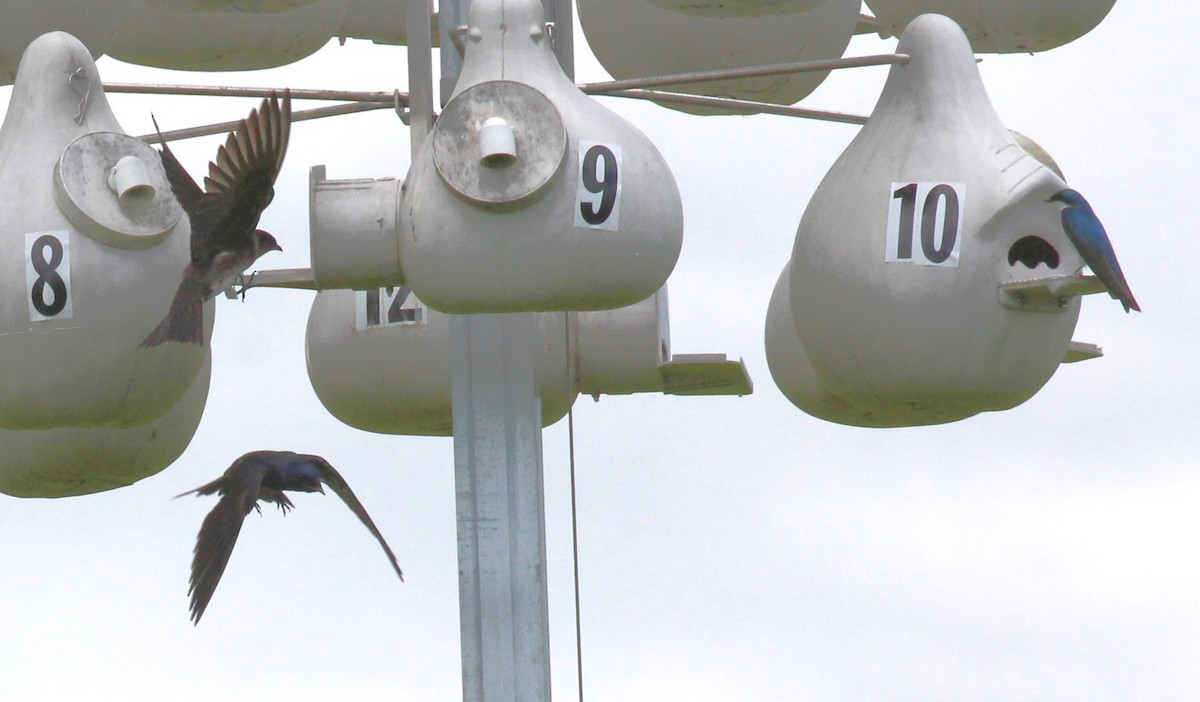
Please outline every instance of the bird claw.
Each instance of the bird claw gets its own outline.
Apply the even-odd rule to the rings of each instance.
[[[257,275],[257,271],[250,273],[248,279],[245,274],[238,275],[232,284],[224,290],[224,294],[227,299],[240,299],[244,304],[246,291],[254,286],[254,279]]]
[[[244,304],[246,291],[250,288],[254,286],[254,280],[257,275],[257,270],[250,273],[248,280],[244,274],[237,279],[241,282],[241,288],[237,291],[237,295],[241,297],[241,300]]]

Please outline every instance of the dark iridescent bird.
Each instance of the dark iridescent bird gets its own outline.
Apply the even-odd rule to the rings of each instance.
[[[1105,285],[1111,296],[1121,302],[1126,312],[1140,309],[1124,277],[1110,241],[1103,226],[1084,197],[1074,189],[1062,189],[1046,201],[1066,204],[1061,215],[1063,227],[1068,238],[1096,277]]]
[[[162,139],[161,160],[172,191],[189,218],[191,230],[190,259],[166,316],[142,343],[142,347],[153,347],[167,341],[203,344],[203,303],[229,286],[264,253],[283,250],[271,234],[257,228],[260,216],[274,198],[273,186],[285,156],[290,132],[291,116],[290,92],[285,90],[282,105],[274,93],[242,120],[218,150],[216,160],[210,163],[202,191]]]
[[[198,624],[225,570],[245,517],[253,509],[262,513],[257,501],[273,502],[285,513],[294,506],[283,491],[323,492],[322,483],[329,486],[358,517],[379,542],[402,582],[403,574],[392,551],[360,502],[340,474],[323,457],[286,451],[254,451],[237,458],[221,477],[205,485],[177,496],[220,494],[220,500],[204,519],[195,546],[189,590],[191,619]]]

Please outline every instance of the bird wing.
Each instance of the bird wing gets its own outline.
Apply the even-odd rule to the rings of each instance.
[[[270,467],[256,451],[237,459],[219,480],[192,491],[198,494],[212,494],[215,483],[221,483],[216,489],[222,494],[217,504],[204,519],[195,544],[189,588],[191,617],[194,623],[198,624],[223,574],[239,534],[245,516],[255,505],[262,482]]]
[[[1105,285],[1111,296],[1119,300],[1127,312],[1131,309],[1141,311],[1125,278],[1103,225],[1091,210],[1075,206],[1065,208],[1061,215],[1064,231],[1094,275]]]
[[[153,115],[152,120],[161,144],[160,159],[173,193],[189,217],[198,209],[204,197],[204,192],[182,165],[167,145]]]
[[[227,137],[225,144],[219,147],[216,159],[209,164],[208,175],[204,178],[205,196],[197,208],[199,223],[193,222],[192,241],[192,261],[199,265],[216,251],[241,249],[249,242],[262,211],[269,205],[274,195],[273,186],[283,163],[290,135],[291,113],[290,91],[285,90],[282,103],[275,94],[263,100],[260,107],[252,110]]]
[[[344,479],[324,458],[314,455],[302,455],[318,469],[322,477],[322,481],[335,492],[376,538],[382,547],[401,581],[403,581],[403,573],[391,549],[363,506]]]
[[[1086,213],[1080,211],[1075,207],[1066,207],[1061,212],[1061,222],[1065,233],[1087,265],[1091,267],[1098,266],[1105,256],[1097,241],[1098,236],[1093,223],[1089,219]]]

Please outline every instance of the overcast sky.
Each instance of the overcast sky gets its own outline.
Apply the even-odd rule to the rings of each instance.
[[[1086,298],[1074,338],[1103,346],[1105,358],[1062,367],[1037,396],[1015,409],[936,427],[878,430],[845,427],[812,418],[790,404],[773,384],[762,351],[765,310],[810,195],[858,128],[779,117],[696,117],[633,101],[601,100],[644,131],[663,153],[679,182],[686,222],[683,250],[669,284],[674,352],[725,352],[746,361],[756,392],[744,398],[584,397],[575,406],[585,698],[592,700],[922,700],[1192,700],[1200,686],[1200,505],[1196,294],[1174,262],[1196,258],[1200,215],[1193,37],[1184,0],[1122,0],[1096,30],[1069,45],[1038,55],[986,55],[979,70],[1003,122],[1042,144],[1102,217],[1144,314],[1127,314],[1106,295]],[[162,472],[125,489],[64,500],[0,498],[0,697],[7,700],[256,699],[452,700],[461,698],[452,440],[368,434],[345,426],[324,410],[307,381],[303,334],[313,293],[259,289],[244,304],[218,299],[211,390],[204,418],[184,456]],[[200,626],[188,621],[187,581],[195,535],[213,498],[169,499],[214,478],[246,450],[283,448],[325,455],[351,484],[400,559],[408,582],[400,584],[372,538],[335,496],[298,495],[294,513],[250,515],[222,581]],[[296,124],[275,201],[261,222],[285,247],[259,262],[263,268],[308,266],[308,167],[324,163],[333,178],[404,175],[410,162],[406,128],[385,111]],[[402,49],[351,41],[279,70],[234,74],[187,74],[99,61],[105,80],[390,90],[407,85]],[[566,420],[543,432],[554,699],[576,699]],[[243,117],[256,100],[114,96],[108,98],[127,133],[146,133],[152,108],[164,129]],[[878,97],[886,67],[836,73],[801,105],[867,114]],[[199,176],[220,140],[214,137],[178,143],[174,151]],[[847,54],[890,52],[896,41],[860,36]],[[579,80],[604,78],[579,36]]]

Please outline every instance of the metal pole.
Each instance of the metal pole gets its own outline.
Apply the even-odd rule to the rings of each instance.
[[[460,619],[464,702],[550,702],[548,614],[540,402],[536,373],[538,328],[534,313],[457,315],[451,316],[452,394],[460,587]]]
[[[459,46],[463,36],[457,32],[460,26],[465,26],[471,0],[440,0],[439,5],[439,36],[441,77],[440,82],[440,101],[443,107],[449,101],[462,67],[462,57],[459,52]]]
[[[411,153],[414,157],[433,125],[432,58],[432,40],[430,24],[431,17],[430,0],[408,0],[406,11],[406,20],[408,37],[409,109]]]
[[[554,52],[563,71],[570,80],[574,81],[573,5],[573,0],[543,0],[546,20],[553,23]]]
[[[450,316],[453,421],[460,598],[460,627],[464,702],[550,702],[549,631],[541,431],[541,402],[536,371],[539,335],[536,316],[530,313]],[[442,101],[447,99],[463,65],[448,32],[466,22],[470,0],[442,0],[439,6],[442,40]]]

